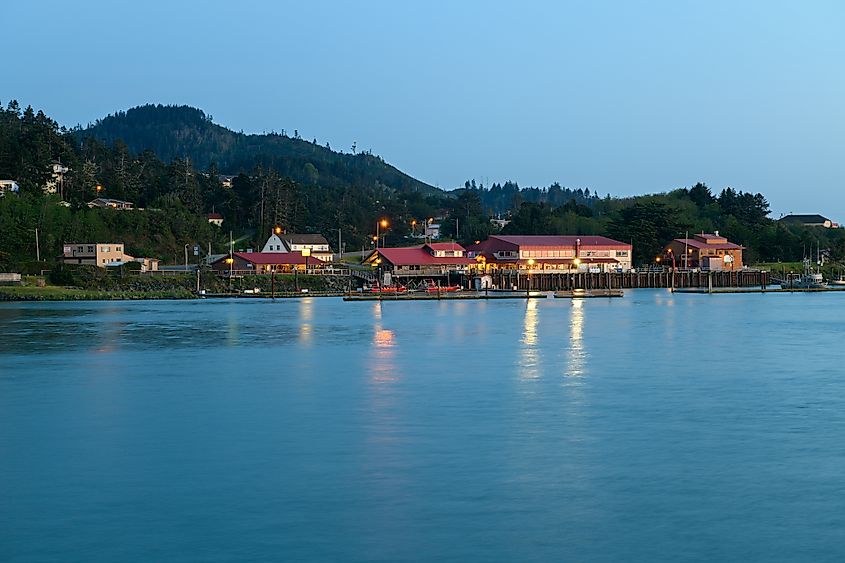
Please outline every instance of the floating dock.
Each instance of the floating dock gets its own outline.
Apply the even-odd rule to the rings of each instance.
[[[575,289],[577,290],[565,291],[558,291],[554,292],[554,298],[568,298],[572,299],[589,298],[603,298],[624,297],[624,291],[620,289],[597,289],[589,290]]]
[[[766,287],[762,288],[714,288],[710,289],[706,288],[676,288],[673,293],[702,294],[741,294],[764,293],[812,293],[835,292],[845,292],[845,287],[800,288],[778,287]]]
[[[548,293],[536,291],[524,292],[505,292],[491,291],[489,292],[456,292],[426,293],[383,293],[369,294],[365,293],[348,295],[344,297],[344,301],[410,301],[441,300],[490,300],[513,299],[527,299],[548,298]]]

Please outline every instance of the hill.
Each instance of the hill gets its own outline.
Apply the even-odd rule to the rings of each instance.
[[[112,114],[75,133],[78,139],[92,138],[110,145],[118,141],[125,143],[130,152],[136,155],[150,149],[163,162],[188,158],[196,169],[207,170],[213,163],[220,173],[232,175],[251,172],[257,167],[275,170],[278,174],[305,185],[314,184],[338,188],[367,186],[391,189],[404,193],[419,193],[423,195],[443,195],[442,191],[404,173],[387,163],[379,156],[364,152],[353,154],[340,153],[318,144],[285,134],[247,134],[236,132],[215,123],[202,110],[188,106],[156,105],[149,104]]]

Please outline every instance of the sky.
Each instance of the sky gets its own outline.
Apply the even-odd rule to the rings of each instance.
[[[86,124],[110,113],[146,103],[186,104],[201,108],[223,126],[246,132],[294,131],[340,150],[371,150],[408,174],[447,190],[473,178],[485,184],[513,180],[524,186],[547,186],[553,183],[619,196],[661,192],[703,181],[717,192],[726,187],[767,195],[776,219],[781,213],[820,213],[845,223],[845,138],[845,3],[830,1],[556,1],[544,2],[450,1],[401,2],[295,1],[79,1],[72,4],[31,0],[5,11],[4,50],[0,57],[0,102],[12,99],[41,110],[64,125]]]

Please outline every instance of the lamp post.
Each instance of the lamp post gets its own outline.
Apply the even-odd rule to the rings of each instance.
[[[411,221],[412,231],[412,239],[415,238],[415,230],[417,223],[416,219]]]
[[[380,235],[380,229],[384,228],[385,230],[389,225],[389,221],[388,223],[387,219],[382,218],[377,222],[376,239],[376,248],[378,248],[378,239]],[[383,242],[382,244],[382,248],[384,246]]]
[[[184,269],[187,273],[188,267],[188,249],[189,243],[188,243],[184,245]]]

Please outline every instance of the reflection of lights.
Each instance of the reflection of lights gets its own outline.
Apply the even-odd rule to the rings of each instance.
[[[539,377],[539,369],[538,364],[539,356],[537,348],[538,301],[530,299],[527,301],[524,319],[523,333],[521,341],[521,353],[519,365],[520,371],[520,377],[523,379],[535,379]]]
[[[395,334],[393,331],[386,329],[377,329],[374,336],[374,345],[378,348],[387,347],[391,347],[395,345],[395,340],[394,342]]]
[[[566,375],[573,376],[579,376],[584,375],[584,371],[586,356],[583,340],[584,311],[585,301],[581,299],[576,299],[572,301],[572,308],[570,318],[570,340]]]
[[[303,343],[308,343],[312,340],[313,332],[313,326],[312,322],[314,313],[313,308],[314,303],[313,298],[303,298],[299,300],[299,340]]]

